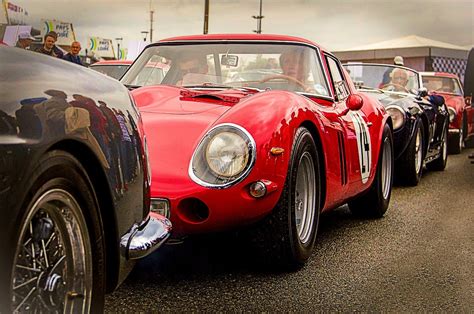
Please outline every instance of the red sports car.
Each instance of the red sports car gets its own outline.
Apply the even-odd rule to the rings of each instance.
[[[458,154],[461,152],[464,143],[470,147],[474,147],[474,108],[469,105],[465,100],[461,83],[457,75],[448,73],[436,72],[421,72],[423,85],[430,91],[443,96],[448,107],[450,118],[448,146],[449,153]]]
[[[175,236],[226,230],[251,225],[252,241],[264,262],[286,268],[296,268],[304,264],[312,252],[316,237],[320,213],[347,203],[356,215],[382,218],[389,204],[393,177],[393,144],[391,119],[379,102],[355,90],[349,76],[330,52],[308,40],[289,36],[247,34],[223,35],[201,35],[166,39],[148,46],[120,81],[133,90],[132,95],[141,112],[148,141],[152,173],[152,201],[155,211],[166,214],[169,210]],[[151,61],[166,64],[170,67],[160,84],[138,84],[139,76]],[[249,77],[244,73],[258,73]]]

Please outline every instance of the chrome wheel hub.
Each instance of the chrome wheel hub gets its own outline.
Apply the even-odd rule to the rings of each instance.
[[[314,163],[311,155],[306,151],[300,158],[296,180],[295,199],[295,218],[296,226],[299,238],[302,243],[306,243],[310,240],[313,227],[315,213],[316,209],[315,196],[315,184],[316,186]]]
[[[46,192],[40,196],[31,209],[25,223],[22,228],[20,240],[17,246],[12,275],[12,312],[42,312],[49,313],[77,311],[87,313],[90,309],[90,303],[92,292],[92,256],[85,222],[78,204],[70,194],[64,190],[54,189]],[[77,298],[70,298],[71,292],[75,294]]]

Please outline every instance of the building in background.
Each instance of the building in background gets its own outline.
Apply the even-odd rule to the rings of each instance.
[[[466,69],[469,48],[458,46],[443,42],[433,40],[418,36],[412,35],[409,36],[358,47],[342,51],[334,51],[334,53],[343,63],[352,62],[365,62],[389,64],[393,64],[393,60],[395,56],[399,55],[403,57],[405,66],[420,71],[426,71],[445,72],[457,74],[462,80]]]

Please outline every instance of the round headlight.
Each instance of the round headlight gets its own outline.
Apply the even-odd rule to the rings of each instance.
[[[215,135],[210,139],[206,149],[206,160],[211,170],[218,176],[231,177],[239,175],[245,168],[249,159],[249,150],[246,141],[238,134],[231,132],[222,132]]]
[[[450,124],[452,122],[453,122],[456,116],[456,113],[454,109],[450,107],[448,107],[449,119]]]
[[[393,106],[391,107],[387,107],[386,110],[390,115],[392,119],[393,127],[394,131],[395,130],[403,126],[405,119],[405,113],[402,108],[401,108],[397,106]]]
[[[255,164],[256,156],[256,144],[249,132],[239,125],[229,123],[225,123],[214,127],[205,134],[194,153],[190,163],[188,172],[193,181],[203,186],[213,188],[227,188],[243,180],[249,173]]]

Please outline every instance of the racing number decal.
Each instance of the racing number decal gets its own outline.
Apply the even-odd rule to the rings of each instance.
[[[371,165],[371,147],[370,134],[366,123],[359,112],[354,112],[352,111],[350,112],[354,127],[356,135],[358,152],[359,161],[361,176],[362,183],[366,183],[369,177]]]

